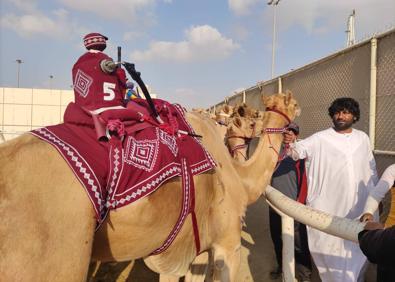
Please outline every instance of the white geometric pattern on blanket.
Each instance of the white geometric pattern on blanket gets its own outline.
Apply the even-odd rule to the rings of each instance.
[[[110,206],[114,207],[119,203],[124,204],[125,202],[129,202],[132,199],[138,198],[145,192],[157,189],[159,185],[171,175],[175,173],[177,173],[174,175],[179,175],[181,171],[181,169],[177,166],[172,166],[172,167],[166,170],[160,174],[154,179],[129,195],[123,197],[115,202],[110,203],[112,204],[107,203],[107,206]]]
[[[93,79],[88,75],[82,71],[83,70],[78,69],[75,79],[74,84],[74,88],[79,95],[85,98],[88,94],[89,93],[89,89],[93,81]]]
[[[176,141],[176,137],[168,134],[164,131],[158,128],[156,128],[156,132],[158,137],[162,144],[166,145],[175,157],[177,156],[178,152],[178,146]]]
[[[127,140],[127,144],[125,154],[125,162],[131,165],[149,172],[153,170],[156,162],[159,150],[159,144],[158,139],[154,140],[137,140],[133,137],[129,136]]]

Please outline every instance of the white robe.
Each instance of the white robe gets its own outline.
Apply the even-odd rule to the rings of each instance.
[[[395,179],[395,164],[393,164],[387,168],[384,172],[380,179],[375,188],[371,190],[364,209],[364,213],[368,213],[372,214],[377,211],[379,204],[382,200],[388,191],[390,190],[394,183]]]
[[[306,205],[339,216],[358,220],[362,213],[368,194],[377,181],[376,164],[371,150],[368,136],[360,130],[352,129],[351,133],[345,134],[337,133],[333,128],[329,128],[291,145],[291,156],[295,159],[301,159],[306,158],[306,163],[308,190]],[[310,251],[323,282],[335,282],[356,281],[366,259],[362,252],[357,244],[322,232],[312,228],[308,228],[308,239]]]

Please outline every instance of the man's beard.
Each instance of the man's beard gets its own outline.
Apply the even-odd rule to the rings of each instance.
[[[348,129],[352,127],[353,123],[353,120],[350,121],[338,120],[333,119],[333,123],[336,131],[343,131]]]

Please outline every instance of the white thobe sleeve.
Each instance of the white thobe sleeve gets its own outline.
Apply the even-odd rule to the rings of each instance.
[[[377,209],[380,202],[384,197],[385,195],[392,186],[394,184],[395,176],[395,164],[393,164],[386,169],[383,174],[376,186],[372,189],[371,190],[367,199],[364,210],[364,213],[368,213],[373,214]]]
[[[294,160],[304,159],[308,157],[309,156],[315,139],[314,135],[305,139],[294,142],[289,144],[290,145],[288,151],[287,150],[287,155],[291,157]]]

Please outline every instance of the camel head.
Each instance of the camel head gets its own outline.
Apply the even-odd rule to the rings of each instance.
[[[253,118],[247,117],[235,117],[228,126],[227,136],[240,136],[244,138],[252,138],[254,133],[255,123],[256,122]]]
[[[240,117],[238,116],[233,118],[228,126],[225,139],[226,139],[226,144],[233,158],[237,160],[243,161],[247,161],[247,144],[255,135],[255,126],[256,120],[250,117]]]
[[[224,125],[228,125],[229,123],[230,118],[233,113],[234,109],[232,106],[226,104],[216,112],[216,115],[215,120],[220,124]]]
[[[237,117],[253,118],[257,118],[259,115],[259,111],[255,109],[250,107],[244,103],[240,104],[242,105],[237,105],[234,109],[232,117]]]
[[[270,96],[262,96],[263,103],[267,111],[269,109],[276,110],[286,115],[291,121],[295,119],[296,117],[300,115],[301,111],[301,110],[297,102],[293,97],[293,93],[287,90],[286,93],[282,93],[274,94]]]

